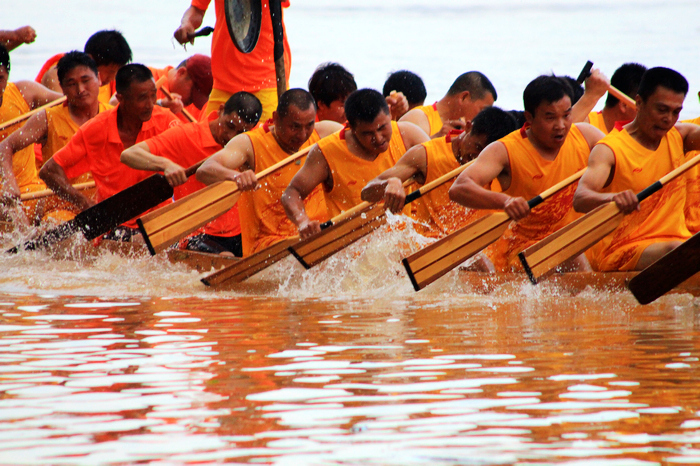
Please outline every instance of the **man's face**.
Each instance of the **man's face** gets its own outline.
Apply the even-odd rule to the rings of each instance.
[[[343,125],[346,121],[346,119],[344,107],[345,99],[339,99],[331,102],[328,106],[321,102],[318,103],[318,112],[319,120],[328,120],[337,122]]]
[[[181,96],[184,107],[192,104],[192,89],[194,84],[185,67],[177,68],[174,80],[170,89],[170,92],[179,94]]]
[[[255,127],[255,123],[247,123],[243,121],[235,111],[228,114],[223,114],[223,106],[220,107],[218,119],[218,134],[214,137],[220,145],[224,146],[234,137],[244,132],[249,131]]]
[[[137,119],[143,122],[150,120],[156,100],[156,87],[153,78],[140,83],[133,81],[127,91],[123,94],[117,94],[117,98],[119,102],[122,113],[126,119]]]
[[[456,141],[458,145],[458,154],[462,162],[470,161],[477,157],[487,144],[488,136],[485,134],[476,134],[471,131],[467,132],[465,131],[459,135]]]
[[[685,95],[662,86],[658,86],[653,94],[645,101],[637,95],[638,119],[644,132],[650,137],[657,139],[664,137],[667,132],[676,124],[683,106]]]
[[[462,116],[463,116],[466,121],[470,121],[482,110],[487,107],[493,106],[494,102],[493,96],[490,92],[486,92],[484,96],[480,99],[472,99],[470,95],[467,95],[463,100],[462,108],[463,112]]]
[[[9,72],[8,72],[6,67],[4,66],[0,66],[0,101],[1,101],[5,91],[7,85],[9,81]]]
[[[570,129],[572,124],[572,120],[571,99],[566,95],[557,101],[551,102],[542,101],[535,110],[534,116],[527,112],[525,113],[527,122],[531,125],[530,131],[537,141],[546,148],[553,150],[557,150],[562,147]]]
[[[392,135],[391,116],[381,110],[372,123],[358,121],[355,126],[351,128],[354,136],[361,147],[370,154],[376,156],[389,149],[389,146]]]
[[[69,102],[72,105],[84,107],[93,105],[97,100],[99,92],[100,83],[98,77],[93,70],[86,66],[76,66],[65,74],[63,81],[61,83],[61,87]]]
[[[111,64],[107,65],[102,65],[98,66],[98,73],[100,81],[100,86],[104,86],[104,85],[108,84],[116,78],[116,74],[121,67],[121,65],[117,64]]]
[[[311,136],[314,130],[316,114],[315,106],[311,105],[306,110],[301,110],[295,105],[290,105],[287,113],[284,117],[280,117],[276,111],[273,115],[273,119],[277,141],[282,148],[288,152],[296,152]]]

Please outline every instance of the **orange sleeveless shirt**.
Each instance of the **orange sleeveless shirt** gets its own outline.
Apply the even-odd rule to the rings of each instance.
[[[333,181],[333,188],[329,191],[324,190],[325,199],[330,217],[334,217],[362,202],[361,191],[368,182],[395,165],[406,150],[397,122],[391,121],[392,135],[388,150],[380,154],[372,161],[362,159],[356,156],[349,150],[345,136],[350,129],[346,128],[319,141],[318,146],[322,152],[329,167]],[[404,209],[404,213],[409,212],[410,204]]]
[[[586,167],[590,148],[585,138],[576,126],[572,125],[563,145],[554,160],[550,161],[542,158],[529,140],[524,129],[518,130],[501,139],[507,150],[510,164],[511,176],[510,186],[502,192],[514,197],[522,197],[529,200],[552,186]],[[504,272],[522,269],[517,254],[581,216],[573,210],[572,201],[578,183],[572,183],[533,209],[527,217],[518,222],[512,222],[502,237],[487,249],[486,253],[492,261],[496,270]]]
[[[609,134],[603,117],[602,112],[598,112],[592,111],[588,116],[590,124],[598,129],[606,135]]]
[[[239,212],[241,222],[243,255],[245,257],[264,249],[282,240],[299,234],[297,228],[287,217],[280,200],[284,191],[305,161],[306,156],[298,163],[292,163],[260,180],[257,190],[243,192],[238,202]],[[270,129],[271,120],[260,127],[246,133],[253,145],[255,161],[255,171],[260,172],[290,156],[278,144]],[[321,186],[318,186],[304,201],[306,212],[310,219],[322,222],[329,219]],[[315,129],[310,138],[302,145],[300,149],[313,145],[321,139]]]
[[[644,250],[652,243],[686,239],[691,236],[686,226],[683,207],[686,201],[686,181],[684,177],[679,177],[670,182],[659,191],[640,203],[640,211],[626,215],[618,228],[590,249],[587,255],[594,269],[601,271],[618,271],[633,270]],[[601,192],[614,193],[629,189],[637,193],[680,165],[685,161],[682,137],[676,128],[672,128],[664,137],[656,151],[644,148],[630,136],[626,129],[614,133],[601,140],[598,144],[605,144],[615,153],[615,167],[612,182]]]
[[[700,206],[700,166],[696,165],[684,174],[687,181],[686,194],[686,200],[684,212],[686,219],[686,224],[691,234],[694,234],[700,231],[700,209],[697,208]],[[700,151],[691,151],[686,154],[686,162],[695,156],[700,154]],[[695,119],[683,121],[683,123],[688,123],[700,125],[700,117]]]
[[[437,102],[430,105],[415,107],[424,113],[428,119],[430,128],[428,136],[431,136],[439,131],[442,127],[443,123],[439,114],[437,110]]]

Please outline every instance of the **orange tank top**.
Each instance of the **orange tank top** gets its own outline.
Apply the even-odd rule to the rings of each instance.
[[[12,160],[13,171],[20,190],[27,186],[40,183],[36,166],[34,150],[34,143],[15,153]],[[32,110],[17,87],[14,83],[8,83],[5,90],[0,107],[0,123],[7,121],[24,114]],[[15,131],[25,124],[26,120],[0,131],[0,141],[4,140]]]
[[[443,123],[437,109],[437,101],[431,105],[415,107],[424,113],[428,119],[430,129],[428,136],[431,136],[439,131],[442,127]]]
[[[609,133],[606,126],[602,113],[603,112],[598,112],[592,111],[588,116],[590,124],[598,129],[602,132],[607,135]]]
[[[659,191],[640,203],[640,210],[626,216],[616,230],[591,248],[589,255],[593,267],[600,271],[633,269],[641,254],[640,246],[644,248],[655,242],[687,239],[690,235],[686,225],[683,207],[686,200],[686,181],[684,177],[679,177],[666,185]],[[682,137],[676,128],[672,128],[665,136],[655,151],[644,148],[625,129],[616,132],[602,139],[598,144],[605,144],[614,152],[615,160],[614,174],[610,185],[604,188],[601,192],[614,193],[630,189],[636,194],[682,164],[685,160]],[[618,254],[618,250],[625,253]]]
[[[71,118],[68,107],[65,103],[50,108],[46,110],[47,124],[47,132],[46,141],[42,147],[42,155],[44,163],[50,159],[59,150],[64,147],[79,128],[78,124]],[[98,102],[98,113],[100,113],[112,107],[112,106]]]
[[[700,209],[697,208],[700,203],[700,168],[697,164],[687,172],[685,176],[687,181],[686,196],[686,200],[684,212],[686,219],[686,224],[690,232],[694,234],[700,231]],[[700,151],[691,151],[686,154],[686,161],[691,159],[695,156],[700,154]],[[695,119],[683,121],[683,123],[690,123],[700,125],[700,117]]]
[[[394,166],[406,150],[397,122],[391,121],[392,135],[388,150],[380,154],[372,161],[362,159],[356,156],[349,150],[345,136],[346,132],[351,130],[346,128],[319,141],[318,145],[324,156],[330,170],[333,182],[332,190],[324,192],[326,203],[330,217],[334,217],[362,202],[361,197],[361,191],[368,182],[386,170]],[[403,212],[408,212],[405,208]]]
[[[538,152],[527,137],[525,129],[518,130],[501,139],[508,152],[511,174],[511,183],[504,193],[514,197],[522,197],[529,200],[554,185],[586,167],[590,148],[585,138],[576,126],[572,125],[563,145],[554,160],[545,160]],[[489,248],[488,253],[497,271],[521,270],[517,254],[526,248],[566,225],[582,215],[573,211],[572,200],[578,183],[573,183],[552,196],[532,210],[527,217],[518,222],[512,222],[502,237]]]
[[[451,180],[432,190],[415,201],[415,212],[414,217],[419,223],[415,223],[415,230],[422,235],[435,238],[441,237],[475,220],[474,210],[468,209],[450,200],[448,192],[455,180]],[[422,144],[426,151],[427,170],[425,183],[431,182],[455,169],[460,166],[452,150],[452,135],[441,138],[436,138]]]
[[[292,163],[260,180],[258,189],[244,192],[238,201],[244,257],[264,249],[279,241],[298,234],[297,228],[287,217],[280,200],[284,191],[303,164],[306,156],[296,163]],[[271,120],[261,126],[246,133],[253,145],[255,161],[255,171],[260,172],[290,156],[278,144],[271,130]],[[304,201],[306,211],[310,219],[323,222],[328,219],[322,187],[318,186]],[[302,145],[300,149],[313,145],[321,139],[315,130],[310,138]]]

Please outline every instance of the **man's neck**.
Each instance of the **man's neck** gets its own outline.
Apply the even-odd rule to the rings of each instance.
[[[345,130],[345,136],[347,143],[348,148],[352,154],[363,160],[374,161],[379,155],[368,151],[361,145],[359,143],[352,130],[349,128]]]
[[[558,147],[550,147],[542,143],[532,132],[529,127],[526,131],[529,140],[535,149],[542,158],[546,160],[551,161],[555,160],[561,149],[564,143]],[[568,136],[568,132],[564,140],[565,141]]]
[[[119,107],[117,109],[117,125],[119,133],[125,148],[129,147],[137,138],[141,130],[143,123],[140,119],[133,117],[125,116]]]
[[[445,95],[443,98],[436,103],[437,110],[440,117],[443,122],[450,120],[457,120],[462,117],[461,112],[459,105],[454,96]]]
[[[293,147],[287,146],[289,145],[283,143],[279,138],[275,129],[274,125],[270,125],[269,127],[272,134],[277,144],[285,153],[290,154],[294,154],[299,151],[299,148],[294,149]]]
[[[99,103],[96,99],[93,104],[84,106],[68,105],[69,114],[72,120],[79,126],[80,126],[95,116],[99,113]]]
[[[643,147],[649,150],[653,151],[657,150],[663,137],[659,138],[649,134],[643,129],[643,125],[636,119],[629,124],[625,126],[625,129],[632,138]]]
[[[604,123],[608,131],[609,132],[613,130],[616,122],[625,120],[625,119],[629,120],[629,118],[625,118],[618,109],[618,105],[612,108],[604,107],[601,113],[603,117]]]
[[[459,149],[460,147],[460,139],[464,133],[462,133],[457,137],[453,138],[450,143],[452,152],[457,162],[461,165],[463,165],[469,161],[461,154]]]

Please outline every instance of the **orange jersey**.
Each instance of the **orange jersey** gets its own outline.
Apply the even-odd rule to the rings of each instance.
[[[257,190],[244,192],[239,199],[242,230],[242,244],[244,257],[260,251],[282,240],[299,234],[297,228],[287,217],[281,202],[282,194],[305,161],[305,157],[298,163],[292,163],[260,180]],[[278,144],[271,130],[271,119],[263,125],[247,133],[253,146],[256,172],[264,170],[290,156]],[[328,215],[322,189],[319,185],[304,201],[306,212],[310,219],[323,222],[328,219]],[[315,129],[310,138],[301,146],[300,150],[316,143],[320,138]]]
[[[602,132],[607,135],[609,133],[606,126],[602,112],[598,112],[592,111],[588,116],[590,124],[598,129]]]
[[[417,199],[412,203],[415,207],[414,218],[419,222],[414,225],[416,231],[425,236],[436,238],[444,236],[470,223],[479,217],[475,214],[480,211],[468,209],[450,200],[448,192],[454,181],[450,180]],[[427,170],[425,183],[431,182],[455,169],[460,166],[452,150],[451,135],[441,138],[436,138],[422,144],[426,151]]]
[[[33,191],[39,189],[44,189],[44,185],[38,177],[38,171],[36,167],[34,148],[34,143],[17,152],[13,155],[12,162],[13,172],[21,192]],[[29,105],[25,100],[18,88],[14,83],[8,83],[5,90],[0,107],[0,123],[5,122],[29,112],[31,109]],[[0,141],[4,140],[11,134],[23,126],[26,121],[16,123],[0,132]]]
[[[685,240],[691,236],[687,228],[683,209],[686,199],[686,179],[681,176],[665,185],[662,189],[640,203],[640,210],[626,216],[616,230],[592,247],[587,255],[595,269],[601,271],[618,271],[633,270],[644,250],[653,243],[676,240]],[[602,192],[615,193],[630,189],[636,194],[682,164],[685,160],[682,137],[676,128],[672,128],[663,138],[657,150],[653,151],[645,148],[632,138],[626,129],[615,132],[601,140],[598,144],[605,144],[614,152],[615,164],[613,178],[609,186],[605,187]]]
[[[167,78],[168,72],[174,68],[171,65],[163,69],[158,69],[150,67],[149,68],[153,74],[154,78],[156,82],[163,77],[167,77],[157,92],[157,99],[163,99],[168,98],[162,90],[164,89],[170,92],[169,84]],[[183,108],[192,115],[196,121],[202,119],[206,121],[208,118],[200,118],[202,111],[196,107],[192,102],[191,104]],[[183,123],[189,123],[190,121],[182,111],[175,114]]]
[[[700,231],[700,209],[697,207],[700,206],[700,166],[696,165],[688,171],[685,175],[687,181],[686,194],[686,200],[684,212],[686,219],[686,224],[690,232],[694,234]],[[700,154],[700,151],[691,151],[686,154],[686,161]],[[684,123],[690,123],[700,125],[700,117],[695,119],[684,121]]]
[[[56,153],[53,157],[54,161],[63,168],[67,177],[74,178],[86,172],[91,172],[95,181],[97,189],[97,201],[99,202],[121,191],[150,176],[152,172],[132,169],[121,163],[120,158],[121,153],[124,149],[119,133],[117,123],[117,114],[119,105],[100,114],[80,127],[68,144]],[[137,136],[136,143],[142,142],[159,134],[171,127],[179,124],[179,120],[169,111],[155,106],[150,120],[143,123],[141,130]],[[129,222],[128,226],[135,226],[135,222]]]
[[[428,119],[430,129],[428,136],[431,136],[441,130],[443,123],[439,114],[437,110],[437,101],[431,105],[415,107],[423,112]]]
[[[318,146],[322,152],[330,170],[333,181],[332,189],[328,192],[323,190],[330,217],[334,217],[362,202],[361,197],[361,191],[368,182],[396,164],[406,150],[397,122],[391,121],[392,135],[388,150],[380,154],[372,161],[362,159],[352,154],[347,145],[346,132],[350,130],[346,128],[319,141]],[[405,208],[403,212],[408,212],[410,205]]]
[[[212,113],[208,121],[183,124],[169,129],[162,133],[146,141],[151,153],[168,159],[185,168],[191,166],[215,153],[223,148],[219,143],[215,141],[209,127],[209,121],[217,117],[217,113]],[[238,214],[238,209],[235,204],[229,211],[206,225],[203,232],[210,235],[228,237],[240,234],[241,230]],[[174,188],[174,200],[179,199],[205,187],[203,183],[197,181],[195,177],[191,176],[186,183]]]
[[[527,137],[525,129],[518,130],[501,139],[508,153],[511,172],[510,186],[502,192],[514,197],[522,197],[528,200],[586,167],[590,149],[588,142],[576,126],[572,125],[563,145],[554,160],[546,160],[538,152]],[[512,222],[502,237],[487,249],[487,254],[492,261],[496,270],[503,272],[514,270],[522,270],[517,254],[581,216],[573,210],[572,201],[578,183],[573,183],[555,194],[533,209],[528,216],[518,222]]]
[[[67,103],[46,109],[47,127],[46,141],[42,147],[42,156],[44,163],[53,157],[55,153],[66,145],[79,128],[78,124],[71,118]],[[98,114],[112,108],[112,106],[99,102]]]
[[[213,88],[225,91],[233,94],[239,91],[245,91],[253,93],[259,90],[269,88],[276,88],[276,78],[273,54],[274,44],[269,6],[269,2],[263,2],[260,35],[254,50],[247,54],[241,53],[235,46],[230,37],[226,21],[225,0],[215,0],[216,19],[213,36],[211,54],[212,60]],[[284,38],[284,57],[286,78],[288,81],[291,67],[291,54],[285,31]],[[192,0],[191,5],[203,11],[207,10],[211,0]],[[284,1],[282,7],[288,7],[290,2]]]

